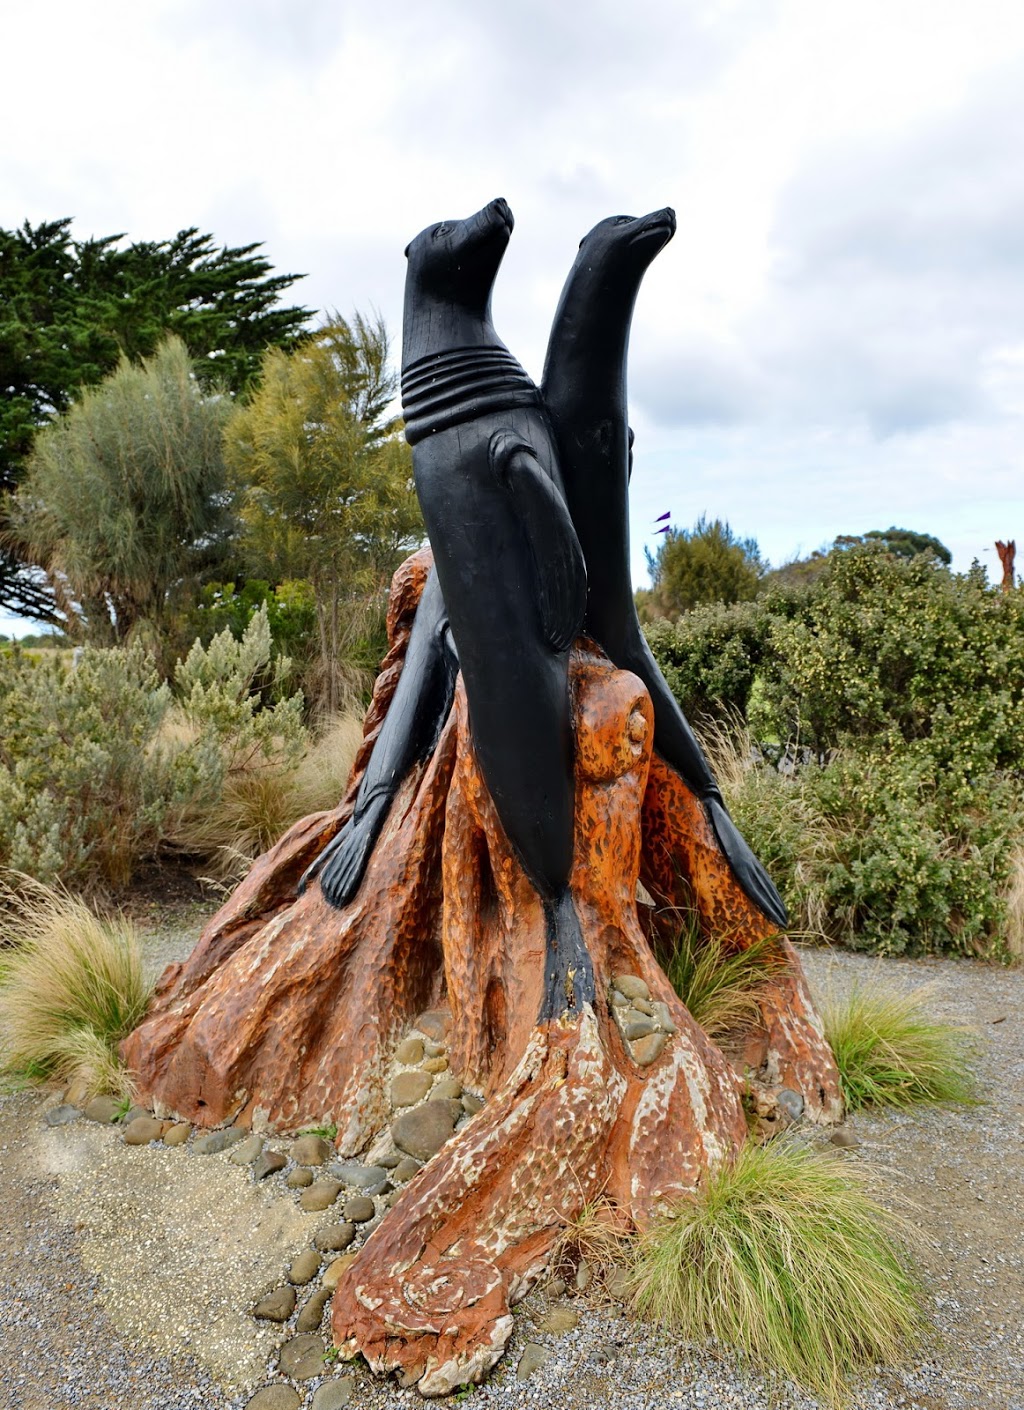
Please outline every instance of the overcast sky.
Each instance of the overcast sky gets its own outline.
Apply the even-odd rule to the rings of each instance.
[[[976,555],[996,575],[995,538],[1024,537],[1024,7],[1019,0],[731,0],[560,0],[358,0],[35,0],[0,13],[4,82],[0,94],[0,226],[72,215],[76,235],[163,239],[193,224],[228,244],[261,240],[275,269],[306,273],[295,298],[321,310],[381,309],[399,341],[405,244],[422,226],[506,196],[518,221],[494,298],[496,328],[531,373],[539,377],[550,317],[580,237],[603,216],[675,206],[680,230],[649,271],[636,309],[630,363],[631,417],[637,436],[631,510],[637,583],[656,515],[687,527],[702,513],[726,519],[776,564],[846,534],[897,525],[938,534],[964,569]]]

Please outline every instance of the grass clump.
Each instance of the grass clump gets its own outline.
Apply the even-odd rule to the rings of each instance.
[[[685,921],[671,942],[664,941],[656,947],[656,958],[676,992],[694,1019],[712,1040],[719,1040],[734,1030],[748,1026],[761,1018],[756,995],[759,987],[784,965],[776,935],[759,938],[743,949],[730,948],[722,937],[703,937],[694,917]]]
[[[0,985],[0,1062],[5,1068],[36,1078],[82,1078],[93,1092],[110,1091],[127,1094],[131,1086],[118,1058],[118,1043],[141,1021],[151,996],[134,927],[128,918],[101,919],[79,898],[21,877],[19,893],[4,886],[0,892],[5,911],[1,937],[6,942]]]
[[[633,1275],[637,1311],[695,1340],[712,1339],[737,1349],[757,1370],[777,1370],[833,1405],[842,1402],[848,1375],[865,1366],[897,1360],[923,1327],[919,1288],[903,1257],[904,1222],[881,1207],[866,1191],[864,1177],[845,1161],[790,1142],[764,1147],[745,1145],[735,1162],[713,1172],[701,1190],[639,1236]]]
[[[598,1288],[607,1288],[616,1274],[622,1274],[630,1259],[629,1222],[605,1197],[585,1202],[576,1215],[564,1224],[553,1247],[549,1262],[549,1272],[564,1279],[569,1284],[576,1282],[579,1269],[584,1265]]]
[[[829,996],[820,1007],[825,1033],[836,1058],[845,1102],[850,1111],[866,1106],[905,1107],[918,1102],[971,1102],[975,1095],[975,1081],[971,1065],[972,1045],[969,1031],[930,1017],[925,1007],[930,991],[928,986],[900,994],[857,985],[844,997]]]

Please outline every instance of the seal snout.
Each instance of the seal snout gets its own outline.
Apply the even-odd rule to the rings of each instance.
[[[486,209],[487,213],[496,215],[508,228],[510,234],[514,227],[514,217],[507,201],[502,196],[492,201]]]

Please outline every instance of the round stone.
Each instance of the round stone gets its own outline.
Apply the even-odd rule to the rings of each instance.
[[[307,1166],[321,1165],[333,1155],[333,1148],[329,1142],[318,1135],[312,1134],[306,1134],[293,1141],[291,1155],[296,1164]]]
[[[447,1077],[435,1082],[431,1095],[437,1099],[447,1099],[458,1100],[462,1095],[463,1089],[461,1083],[453,1077]]]
[[[803,1096],[794,1090],[784,1087],[777,1092],[777,1102],[780,1113],[790,1122],[796,1122],[802,1117],[805,1105]]]
[[[419,1063],[424,1055],[424,1044],[422,1038],[410,1037],[402,1041],[396,1052],[396,1061],[403,1065],[414,1065]]]
[[[255,1135],[247,1138],[240,1143],[233,1149],[229,1158],[234,1163],[240,1165],[251,1165],[261,1154],[263,1147],[263,1141],[261,1137]]]
[[[521,1381],[525,1380],[548,1361],[554,1355],[551,1350],[537,1343],[527,1342],[517,1368],[517,1379]]]
[[[204,1155],[220,1153],[232,1147],[245,1139],[247,1134],[244,1129],[236,1127],[230,1127],[219,1130],[208,1132],[198,1138],[193,1145],[193,1152],[198,1155]]]
[[[344,1215],[346,1220],[355,1224],[366,1222],[374,1217],[375,1209],[373,1200],[367,1196],[357,1196],[350,1198],[344,1205]]]
[[[394,1107],[406,1107],[411,1106],[422,1100],[431,1089],[432,1081],[430,1074],[423,1071],[400,1072],[393,1080],[391,1086],[391,1102]]]
[[[322,1252],[341,1252],[351,1244],[355,1234],[355,1229],[352,1223],[342,1222],[329,1225],[318,1231],[314,1237],[315,1247]]]
[[[415,1022],[414,1027],[422,1033],[429,1039],[439,1043],[443,1042],[446,1038],[450,1015],[444,1010],[430,1010],[421,1014]]]
[[[323,1317],[324,1310],[331,1297],[331,1289],[321,1288],[315,1291],[301,1310],[296,1321],[296,1330],[301,1333],[313,1333],[319,1330]]]
[[[579,1314],[574,1308],[563,1305],[552,1307],[538,1325],[538,1330],[546,1333],[557,1334],[563,1334],[575,1329],[579,1320]]]
[[[612,981],[613,987],[630,1000],[638,998],[649,999],[650,995],[649,987],[644,980],[637,976],[623,974],[614,976]]]
[[[252,1170],[253,1179],[258,1182],[266,1178],[271,1174],[283,1169],[287,1163],[287,1159],[285,1155],[279,1152],[271,1150],[264,1150],[254,1164]],[[306,1172],[312,1179],[311,1172]]]
[[[427,1073],[434,1074],[439,1074],[448,1070],[448,1065],[447,1058],[440,1056],[425,1059],[422,1065],[422,1070]]]
[[[395,1168],[392,1174],[393,1181],[397,1183],[404,1183],[413,1177],[421,1167],[421,1163],[411,1157],[405,1156]]]
[[[53,1127],[67,1124],[76,1120],[82,1115],[82,1111],[77,1107],[66,1103],[50,1108],[46,1113],[44,1119],[47,1125]]]
[[[110,1124],[116,1121],[121,1105],[119,1101],[108,1095],[95,1096],[85,1105],[83,1114],[89,1120],[101,1124]]]
[[[632,1041],[646,1036],[657,1031],[657,1025],[652,1018],[641,1014],[636,1011],[625,1010],[620,1012],[622,1032],[627,1041]]]
[[[166,1146],[175,1147],[183,1145],[187,1142],[192,1131],[192,1126],[186,1122],[172,1124],[163,1134],[163,1142]]]
[[[286,1185],[290,1188],[305,1188],[311,1186],[313,1182],[313,1175],[311,1170],[305,1167],[300,1167],[291,1171],[286,1178]]]
[[[430,1159],[453,1134],[455,1121],[450,1103],[440,1100],[429,1100],[421,1105],[398,1116],[391,1126],[391,1133],[396,1145],[405,1153],[423,1161]]]
[[[299,1200],[300,1207],[307,1212],[321,1212],[329,1207],[337,1198],[342,1188],[341,1182],[331,1179],[323,1179],[313,1183],[300,1195]]]
[[[138,1117],[127,1125],[124,1131],[124,1144],[131,1146],[145,1145],[152,1141],[157,1140],[164,1134],[164,1123],[152,1117]]]
[[[329,1381],[319,1387],[313,1398],[311,1410],[342,1410],[350,1404],[355,1387],[355,1378],[351,1376],[343,1376]]]
[[[860,1145],[860,1140],[848,1126],[838,1126],[833,1131],[830,1138],[833,1145],[846,1149],[854,1148]]]
[[[355,1260],[357,1255],[353,1253],[347,1253],[332,1261],[325,1270],[322,1279],[322,1286],[326,1289],[333,1291],[342,1276]]]
[[[364,1165],[360,1162],[350,1161],[334,1163],[329,1167],[328,1173],[348,1186],[369,1194],[381,1192],[386,1184],[389,1172],[381,1165]]]
[[[677,1026],[672,1017],[668,1005],[663,1002],[657,1002],[652,1005],[654,1017],[661,1029],[670,1034],[677,1032]]]
[[[291,1286],[281,1286],[274,1289],[257,1302],[253,1308],[251,1315],[255,1318],[280,1323],[286,1321],[293,1313],[296,1303],[296,1295],[295,1288]]]
[[[261,1388],[246,1404],[246,1410],[297,1410],[303,1399],[294,1388],[282,1382]]]
[[[638,1065],[645,1066],[655,1061],[660,1055],[663,1050],[668,1039],[668,1035],[663,1032],[653,1032],[637,1040],[631,1049],[634,1060]]]
[[[281,1349],[279,1357],[279,1369],[285,1374],[297,1380],[307,1380],[324,1374],[326,1364],[324,1360],[326,1348],[323,1340],[320,1336],[311,1334],[299,1334],[285,1342]]]
[[[463,1108],[469,1116],[475,1115],[484,1105],[484,1100],[482,1097],[472,1093],[464,1092],[461,1099]]]
[[[316,1275],[320,1267],[320,1256],[312,1250],[304,1250],[291,1263],[288,1272],[289,1281],[296,1285],[304,1285],[310,1282]]]

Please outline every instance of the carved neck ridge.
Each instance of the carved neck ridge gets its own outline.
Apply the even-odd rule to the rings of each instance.
[[[538,389],[511,353],[503,345],[451,348],[422,357],[405,366],[402,373],[402,397],[406,439],[411,446],[431,434],[474,419],[483,414],[542,405]]]

